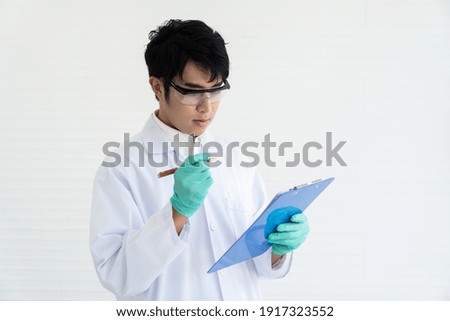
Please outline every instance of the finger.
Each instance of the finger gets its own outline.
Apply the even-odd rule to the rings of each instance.
[[[187,159],[191,165],[197,165],[195,164],[206,162],[210,157],[210,153],[198,153],[200,154],[190,155]]]
[[[272,243],[284,242],[287,241],[296,239],[301,235],[297,232],[273,232],[275,233],[271,233],[268,237],[268,241]]]
[[[196,155],[189,155],[184,161],[180,167],[192,167],[197,165],[198,164],[198,160],[196,159]]]
[[[198,162],[195,168],[196,171],[209,171],[209,168],[211,168],[207,165],[208,164],[202,161],[201,161],[199,162]]]
[[[178,168],[175,172],[175,174],[181,175],[182,172],[184,176],[185,175],[191,177],[197,175],[209,175],[209,167],[205,165],[202,163],[198,163],[197,166],[190,166],[182,167]]]
[[[287,222],[288,223],[283,223],[278,225],[276,230],[279,232],[288,232],[297,231],[301,229],[300,225],[299,223],[295,223]]]
[[[302,213],[300,214],[295,214],[291,216],[290,220],[291,222],[303,224],[303,223],[307,222],[307,217]]]
[[[214,183],[213,178],[209,175],[196,175],[191,177],[190,177],[187,183],[188,187],[189,185],[191,189],[199,190],[208,189]]]
[[[304,243],[305,239],[306,240],[308,233],[307,233],[303,235],[299,238],[298,242],[301,244]]]
[[[192,180],[190,184],[192,186],[196,186],[200,189],[202,189],[206,186],[209,188],[213,183],[214,181],[211,176],[206,176],[208,177],[200,177],[202,178],[194,177]]]
[[[208,170],[200,171],[191,172],[189,176],[189,180],[196,181],[202,181],[207,180],[210,176],[211,178],[211,174],[209,170],[210,169],[206,169]]]
[[[276,231],[280,232],[284,232],[299,231],[303,229],[308,228],[309,230],[309,225],[307,220],[305,216],[305,219],[298,222],[290,222],[282,223],[277,226]]]
[[[272,238],[274,240],[280,240],[280,241],[297,239],[302,237],[308,235],[309,231],[309,226],[304,226],[302,225],[300,229],[292,230],[294,231],[278,232],[274,232]]]

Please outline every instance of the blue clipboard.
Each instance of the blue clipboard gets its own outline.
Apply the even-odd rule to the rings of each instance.
[[[215,272],[219,270],[261,255],[267,251],[272,246],[265,237],[266,223],[268,217],[271,212],[278,208],[292,206],[298,208],[304,213],[306,209],[335,178],[329,178],[324,180],[318,180],[305,184],[297,186],[287,191],[279,193],[275,196],[263,212],[256,220],[210,269],[208,273]],[[274,226],[288,221],[291,217],[277,217]]]

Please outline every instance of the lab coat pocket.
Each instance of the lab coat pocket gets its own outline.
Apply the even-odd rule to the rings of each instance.
[[[248,193],[245,188],[245,182],[234,182],[226,191],[226,202],[225,202],[229,218],[233,226],[234,231],[237,238],[248,228],[252,216],[250,202]]]

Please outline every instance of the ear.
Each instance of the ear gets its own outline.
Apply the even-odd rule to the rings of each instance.
[[[151,76],[149,79],[149,83],[152,88],[153,91],[158,99],[159,100],[164,99],[164,86],[162,80],[162,79]]]

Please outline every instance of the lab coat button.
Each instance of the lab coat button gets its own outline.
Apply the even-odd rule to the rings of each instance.
[[[217,227],[215,227],[217,226],[213,223],[210,224],[210,229],[213,231],[215,231]]]
[[[220,270],[219,273],[222,277],[225,273],[223,270]]]

